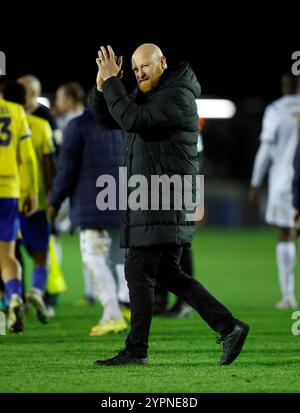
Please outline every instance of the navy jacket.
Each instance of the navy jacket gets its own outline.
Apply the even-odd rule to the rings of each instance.
[[[293,188],[293,204],[294,208],[300,210],[300,140],[299,140],[295,154],[294,161],[294,169]]]
[[[66,130],[64,140],[58,160],[58,166],[50,201],[50,204],[59,209],[63,201],[70,196],[70,216],[72,228],[87,228],[94,229],[104,227],[114,227],[120,225],[120,215],[119,211],[105,210],[107,211],[99,211],[96,206],[96,202],[97,194],[104,188],[96,188],[96,179],[101,175],[108,174],[114,176],[117,182],[119,171],[119,167],[122,166],[124,134],[120,129],[110,129],[102,126],[95,122],[91,109],[87,109],[82,115],[70,121]]]

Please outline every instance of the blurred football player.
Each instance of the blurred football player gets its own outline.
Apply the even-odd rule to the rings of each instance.
[[[70,217],[73,230],[80,228],[80,248],[84,267],[91,276],[93,289],[97,298],[103,306],[103,312],[98,324],[91,328],[89,335],[94,336],[101,336],[126,330],[128,326],[125,318],[129,316],[126,306],[129,302],[129,294],[124,272],[124,253],[119,246],[120,212],[112,210],[102,211],[98,210],[96,205],[97,191],[96,182],[99,176],[109,173],[118,180],[118,169],[122,164],[122,156],[124,137],[122,130],[102,127],[96,123],[89,106],[82,115],[70,121],[66,129],[64,139],[59,158],[57,175],[55,179],[48,212],[50,217],[55,217],[66,198],[70,197]],[[114,278],[113,273],[115,273],[118,283]]]
[[[299,80],[290,73],[285,73],[282,78],[282,97],[271,104],[265,110],[260,138],[261,143],[256,155],[251,182],[251,187],[249,195],[250,201],[254,202],[258,199],[259,189],[267,172],[269,172],[268,189],[268,197],[265,220],[268,224],[276,226],[279,231],[279,237],[276,249],[276,256],[281,294],[281,299],[276,305],[276,309],[296,308],[297,304],[294,292],[294,271],[296,260],[296,251],[292,236],[292,230],[294,225],[292,201],[293,160],[298,140],[298,119],[300,112]]]
[[[5,285],[5,291],[9,304],[8,327],[9,331],[16,333],[22,332],[24,328],[24,304],[22,298],[21,266],[15,256],[15,243],[19,226],[19,208],[18,203],[20,195],[20,177],[22,186],[26,194],[23,204],[23,212],[28,217],[33,215],[38,210],[38,190],[37,167],[35,154],[29,129],[24,110],[20,105],[5,100],[0,97],[0,272]],[[19,173],[19,167],[22,167],[22,174]]]
[[[62,250],[58,235],[56,231],[55,225],[52,225],[49,245],[48,262],[48,278],[44,298],[47,308],[48,316],[52,318],[55,314],[55,306],[58,302],[59,294],[66,290],[66,286],[61,267],[61,260],[59,260]],[[17,82],[24,86],[26,93],[26,100],[25,107],[27,113],[46,120],[48,121],[52,130],[53,141],[57,157],[59,151],[59,147],[62,142],[62,132],[58,127],[55,119],[48,108],[40,103],[39,103],[38,99],[41,95],[42,91],[42,86],[40,80],[35,76],[31,74],[27,74],[18,78]]]
[[[31,131],[33,144],[37,160],[38,170],[38,180],[39,208],[37,212],[28,218],[24,213],[20,212],[20,219],[22,238],[24,244],[27,250],[32,256],[34,260],[34,269],[32,279],[32,286],[27,295],[27,301],[35,308],[38,320],[43,323],[48,323],[47,310],[43,298],[48,275],[47,264],[47,255],[50,231],[46,213],[47,205],[47,198],[50,193],[54,176],[54,162],[53,157],[54,153],[51,128],[48,121],[33,115],[27,114],[27,120]],[[20,83],[15,83],[6,85],[3,92],[5,97],[25,105],[26,90]]]

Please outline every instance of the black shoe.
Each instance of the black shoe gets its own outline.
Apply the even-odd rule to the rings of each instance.
[[[249,331],[249,326],[241,321],[237,321],[234,328],[231,333],[228,334],[224,337],[220,337],[217,341],[217,343],[223,342],[223,354],[220,360],[220,365],[228,365],[232,363],[236,359],[240,353]]]
[[[110,359],[102,360],[98,360],[94,362],[94,366],[113,366],[117,365],[136,364],[143,365],[147,364],[147,357],[145,358],[138,358],[131,355],[125,350],[121,350],[116,356]]]

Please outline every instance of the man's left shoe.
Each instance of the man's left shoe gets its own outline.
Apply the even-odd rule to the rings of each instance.
[[[94,366],[113,366],[130,364],[133,365],[143,365],[147,364],[147,357],[143,358],[134,357],[134,356],[130,354],[125,350],[121,350],[116,356],[110,359],[102,360],[98,360],[94,362]]]
[[[224,337],[218,338],[217,343],[223,342],[223,354],[220,360],[220,365],[229,365],[237,358],[241,351],[249,331],[249,326],[241,321],[237,320],[232,332],[228,334]]]
[[[35,289],[31,289],[27,294],[26,298],[28,303],[29,303],[35,308],[36,312],[37,319],[43,324],[47,324],[48,323],[48,319],[47,308],[44,301],[41,293]]]

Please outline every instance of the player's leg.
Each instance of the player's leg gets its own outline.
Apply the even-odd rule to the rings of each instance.
[[[85,267],[83,267],[83,274],[85,290],[84,293],[84,303],[93,304],[94,304],[95,301],[97,297],[96,297],[93,284],[93,278],[91,272]]]
[[[27,300],[32,304],[36,311],[37,319],[43,324],[47,324],[48,320],[48,313],[46,304],[43,297],[44,297],[47,280],[48,276],[47,257],[47,251],[41,250],[33,250],[34,262],[34,267],[32,281],[32,287],[29,291],[27,295]]]
[[[25,303],[25,294],[26,290],[25,279],[25,265],[21,250],[21,247],[22,243],[21,239],[17,239],[16,242],[15,252],[15,256],[19,263],[21,267],[22,279],[22,298]]]
[[[276,304],[276,308],[281,309],[295,307],[297,303],[294,296],[294,271],[296,256],[296,251],[292,236],[292,228],[294,227],[292,198],[292,193],[284,191],[279,191],[274,180],[274,182],[269,189],[269,194],[266,212],[266,222],[271,225],[275,225],[278,229],[279,233],[278,241],[276,247],[276,259],[279,281],[281,292],[281,301]]]
[[[12,295],[15,294],[21,297],[22,293],[21,273],[21,269],[20,265],[15,256],[14,247],[15,249],[15,242],[6,242],[0,241],[0,262],[2,278],[4,283],[6,293],[9,300],[10,300]]]
[[[110,245],[110,239],[106,231],[100,230],[85,229],[80,232],[80,245],[83,264],[92,275],[94,288],[96,295],[103,307],[103,313],[99,324],[91,329],[90,335],[94,336],[98,336],[113,332],[120,332],[127,329],[127,324],[124,319],[118,303],[116,284],[112,273],[107,263],[107,256]]]
[[[128,305],[129,303],[129,292],[125,275],[125,249],[121,249],[119,245],[120,245],[120,230],[115,228],[107,230],[111,239],[111,243],[109,253],[109,262],[113,269],[114,268],[117,280],[117,284],[118,298],[120,303]]]
[[[45,211],[40,211],[29,217],[20,214],[21,230],[25,246],[30,250],[34,261],[34,267],[32,277],[32,286],[26,296],[27,300],[35,309],[37,318],[41,323],[46,324],[48,321],[47,308],[43,298],[45,292],[48,275],[47,259],[48,255],[48,250],[50,230]]]
[[[279,227],[279,237],[278,242],[276,248],[276,258],[278,271],[279,281],[281,292],[281,301],[277,303],[276,308],[279,309],[292,308],[296,308],[297,304],[295,297],[294,288],[294,272],[296,261],[296,250],[292,235],[292,229],[288,227]]]
[[[19,227],[18,212],[18,199],[14,198],[0,198],[0,271],[4,284],[6,296],[9,304],[8,329],[12,332],[22,332],[24,328],[24,306],[22,298],[21,266],[15,256],[15,241],[17,237],[17,232]]]
[[[34,261],[34,267],[32,283],[32,287],[36,289],[42,294],[44,294],[45,289],[47,281],[48,272],[47,271],[47,250],[35,250],[33,251]]]
[[[12,332],[22,332],[24,328],[24,307],[22,297],[22,290],[21,269],[20,265],[15,257],[15,242],[6,242],[0,241],[0,263],[2,279],[3,279],[6,297],[9,304],[8,329]]]
[[[130,305],[129,292],[127,282],[125,276],[125,249],[120,249],[120,232],[119,228],[111,228],[107,230],[111,239],[111,243],[110,247],[107,261],[117,281],[117,291],[120,308],[126,320],[130,322]]]

